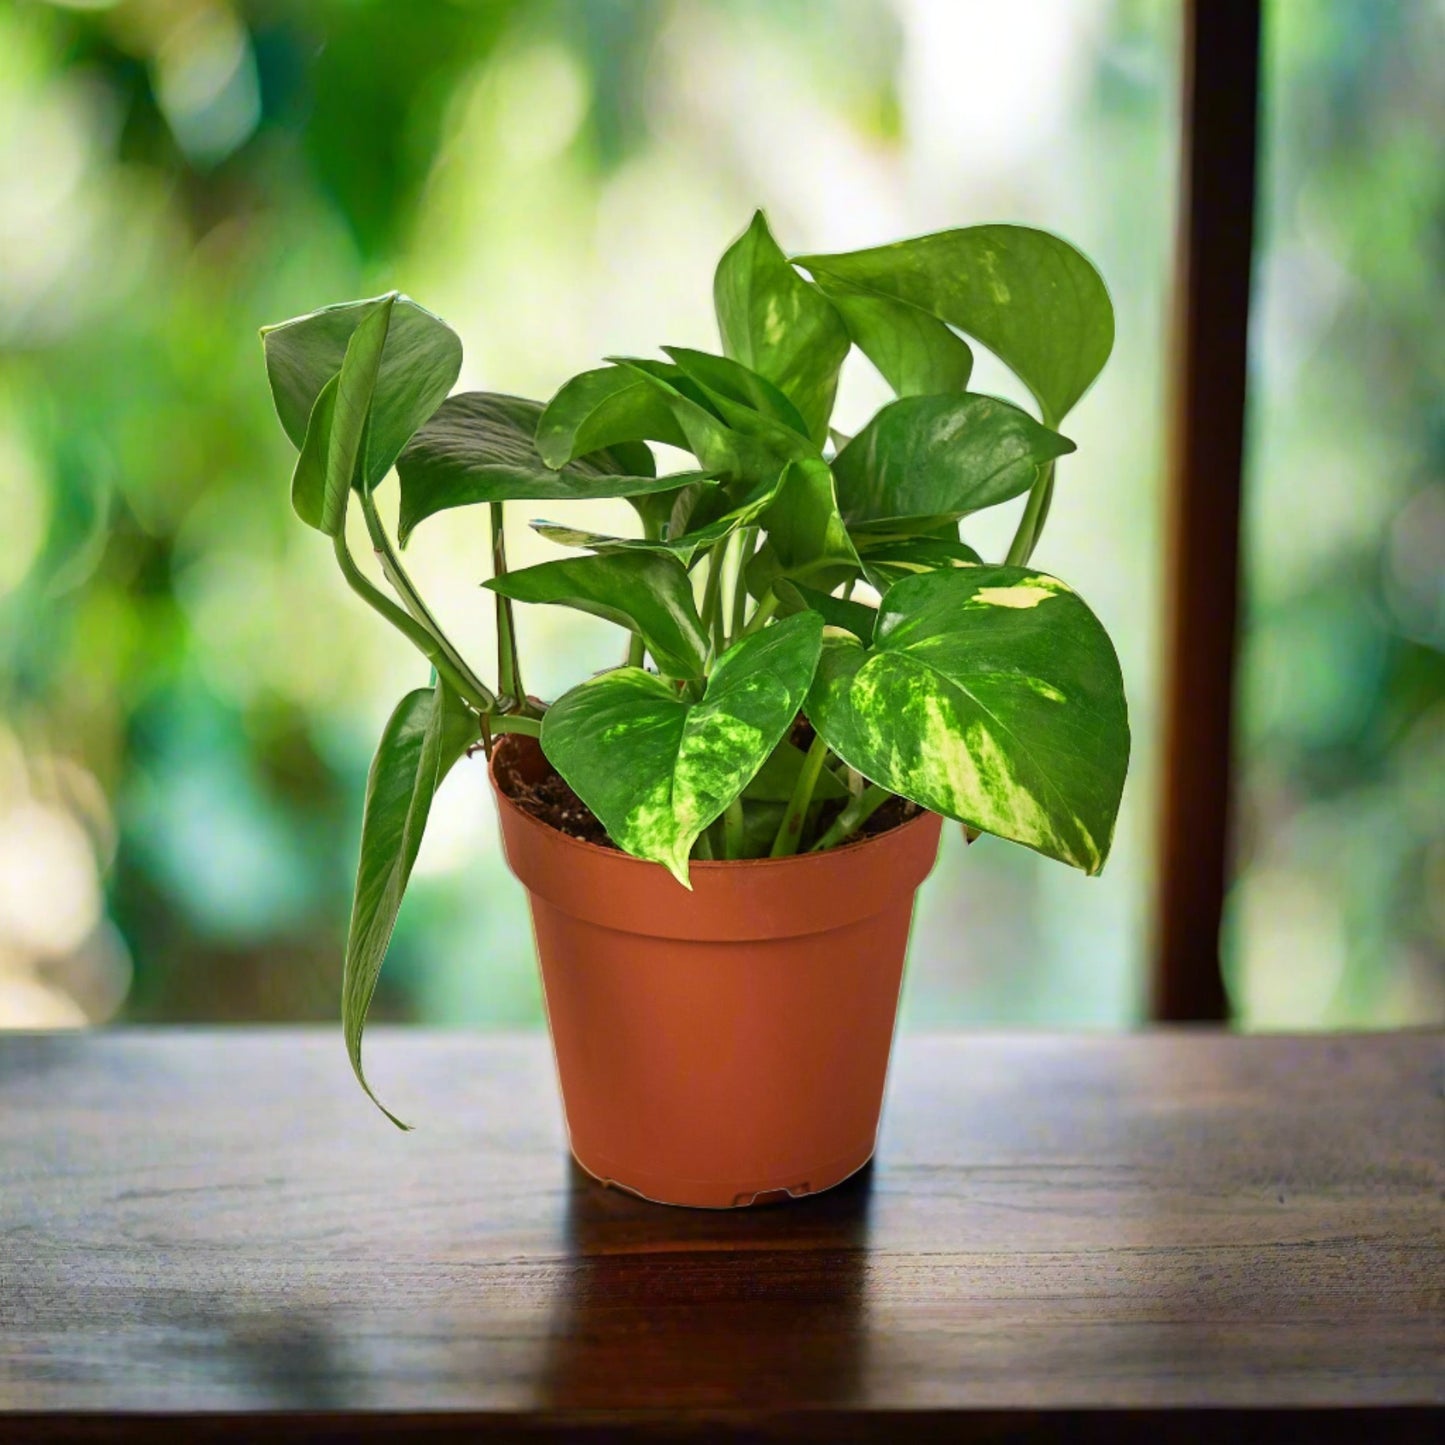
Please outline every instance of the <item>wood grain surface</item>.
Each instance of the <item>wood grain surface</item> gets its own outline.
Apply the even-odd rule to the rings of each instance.
[[[665,1209],[598,1186],[570,1165],[545,1037],[376,1030],[369,1040],[373,1081],[418,1128],[400,1135],[368,1106],[350,1079],[339,1038],[312,1030],[145,1031],[0,1038],[0,1412],[0,1438],[181,1438],[343,1439],[399,1426],[419,1435],[603,1438],[1013,1439],[1054,1438],[1260,1438],[1300,1411],[1318,1439],[1441,1438],[1445,1386],[1445,1035],[1423,1034],[1275,1039],[1180,1031],[1125,1037],[904,1036],[898,1041],[877,1162],[831,1195],[731,1214]],[[263,1438],[243,1412],[273,1412]]]

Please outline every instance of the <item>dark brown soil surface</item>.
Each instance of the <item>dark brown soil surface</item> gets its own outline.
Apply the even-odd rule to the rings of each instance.
[[[501,741],[497,775],[503,791],[527,813],[569,837],[608,848],[617,848],[601,822],[547,761],[532,740],[514,736]],[[916,804],[895,796],[887,801],[864,823],[852,841],[877,836],[915,818],[923,810]],[[795,723],[789,739],[805,750],[812,742],[815,730],[802,716]],[[814,835],[819,837],[842,809],[842,801],[827,804],[820,810]]]
[[[520,769],[498,765],[497,772],[499,781],[507,795],[527,813],[568,836],[607,848],[616,848],[602,824],[559,774],[542,760],[539,748],[536,755],[547,771],[529,780]],[[527,771],[541,771],[535,765]]]

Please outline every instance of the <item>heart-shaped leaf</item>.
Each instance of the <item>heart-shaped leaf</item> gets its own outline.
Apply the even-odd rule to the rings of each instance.
[[[385,310],[384,346],[374,384],[364,462],[359,472],[366,485],[375,486],[385,475],[414,431],[436,410],[456,382],[463,353],[459,338],[445,323],[407,297],[394,292],[381,297],[336,305],[263,329],[262,334],[267,369],[277,413],[288,436],[299,450],[303,445],[316,403],[324,387],[341,369],[356,330],[366,320]]]
[[[806,706],[810,720],[837,754],[864,776],[935,811],[1096,874],[1102,868],[1110,847],[1130,750],[1127,713],[1117,656],[1101,624],[1077,595],[1056,578],[1015,567],[969,567],[901,580],[883,598],[872,646],[829,638]]]
[[[795,261],[821,280],[912,304],[985,344],[1019,376],[1039,402],[1044,420],[1056,426],[1093,382],[1109,356],[1114,340],[1114,313],[1106,288],[1094,265],[1070,244],[1044,231],[1013,225],[987,225],[943,232],[850,253],[798,257]]]
[[[535,434],[544,407],[536,401],[498,394],[471,392],[450,396],[407,445],[396,461],[401,490],[398,535],[403,546],[418,523],[441,510],[474,504],[520,500],[625,497],[670,491],[705,478],[696,473],[657,478],[648,452],[645,475],[628,473],[628,463],[639,464],[643,459],[606,449],[583,456],[556,470],[545,465],[536,447]]]
[[[490,579],[485,586],[515,600],[569,606],[638,631],[661,671],[674,678],[692,679],[704,676],[708,639],[696,611],[691,584],[685,567],[673,555],[640,551],[618,551],[552,561]]]
[[[819,285],[842,316],[854,344],[866,355],[899,397],[958,393],[965,391],[973,366],[973,353],[966,341],[930,312],[891,297],[861,291],[824,279]]]
[[[807,435],[820,447],[826,438],[840,368],[850,346],[848,331],[827,297],[794,270],[772,236],[762,211],[756,213],[747,231],[723,254],[714,277],[714,302],[725,353],[775,383],[790,398],[805,421]]]
[[[832,461],[840,508],[850,527],[877,527],[909,519],[955,519],[1027,492],[1041,464],[1074,450],[1074,443],[1040,424],[1020,408],[986,395],[907,397],[884,406]]]
[[[343,975],[343,1024],[347,1050],[359,1083],[393,1123],[406,1127],[377,1100],[363,1074],[361,1047],[365,1021],[408,882],[418,854],[432,798],[449,769],[478,736],[477,719],[442,681],[433,688],[417,689],[403,697],[386,725],[371,767],[366,792],[360,855]]]
[[[546,756],[606,827],[611,838],[628,853],[663,864],[688,887],[687,860],[695,839],[743,790],[790,727],[808,689],[818,659],[823,623],[817,615],[806,611],[737,641],[715,664],[701,702],[690,702],[665,680],[636,668],[621,668],[588,680],[552,704],[542,722],[541,743]]]
[[[567,382],[545,406],[536,428],[536,447],[546,466],[559,470],[578,457],[629,442],[657,441],[686,450],[688,442],[664,396],[644,378],[620,366],[608,366],[580,374]]]

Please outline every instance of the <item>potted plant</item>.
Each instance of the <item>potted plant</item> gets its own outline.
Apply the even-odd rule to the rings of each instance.
[[[826,1189],[863,1166],[874,1145],[914,896],[934,861],[944,816],[1097,874],[1108,854],[1128,760],[1128,722],[1118,660],[1102,625],[1066,583],[1028,565],[1048,514],[1057,460],[1075,448],[1056,428],[1102,368],[1113,343],[1113,311],[1099,274],[1075,248],[1042,231],[1003,224],[960,229],[854,253],[786,258],[760,213],[721,259],[714,279],[721,354],[666,346],[664,358],[616,358],[567,382],[549,402],[453,390],[462,344],[444,322],[398,293],[323,309],[262,332],[278,417],[298,450],[291,499],[300,519],[330,537],[346,582],[429,659],[433,677],[396,706],[371,766],[343,984],[344,1037],[359,1082],[363,1025],[436,788],[463,755],[486,752],[509,864],[528,890],[572,1150],[590,1173],[658,1201],[721,1207]],[[448,638],[404,568],[401,550],[416,527],[454,507],[489,508],[499,676],[484,682]],[[626,658],[544,705],[525,691],[513,604],[549,603],[602,616],[626,629]],[[638,516],[635,536],[603,536],[548,521],[531,524],[572,553],[519,571],[507,568],[504,505],[626,497]],[[828,426],[841,365],[856,346],[897,393],[853,438]],[[986,563],[959,535],[973,512],[1026,496],[1008,556]],[[969,336],[1018,374],[1039,413],[967,389],[973,359]],[[353,558],[345,523],[359,509],[391,596]],[[650,442],[691,453],[693,469],[659,476]],[[394,467],[398,480],[394,540],[376,496]]]

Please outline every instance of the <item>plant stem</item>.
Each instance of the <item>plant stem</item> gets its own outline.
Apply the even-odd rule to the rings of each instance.
[[[454,691],[480,712],[490,713],[496,708],[498,699],[468,672],[464,675],[456,667],[436,636],[407,612],[393,602],[371,583],[359,569],[346,544],[344,533],[338,532],[333,538],[334,551],[344,578],[355,593],[413,643]]]
[[[1006,557],[1007,565],[1022,566],[1027,564],[1039,539],[1048,512],[1052,494],[1054,463],[1049,461],[1041,467],[1029,494],[1025,509]]]
[[[731,860],[743,857],[744,835],[744,816],[741,795],[729,804],[723,816],[724,832],[724,858]]]
[[[746,636],[753,635],[765,625],[779,606],[779,600],[770,589],[760,601],[751,618],[743,629],[741,635]]]
[[[714,545],[708,555],[708,570],[700,614],[704,629],[711,637],[713,655],[717,655],[722,651],[725,640],[722,635],[721,606],[722,594],[721,585],[728,540],[724,539]]]
[[[636,632],[632,632],[629,637],[628,647],[625,661],[625,665],[638,668],[642,667],[645,659],[645,644],[641,635]]]
[[[515,713],[505,714],[493,713],[485,721],[493,734],[513,733],[538,738],[541,734],[541,720],[537,717]]]
[[[798,851],[814,789],[828,753],[828,747],[821,734],[815,734],[800,770],[788,807],[774,840],[770,853],[772,857],[790,856]]]
[[[380,517],[371,490],[367,488],[360,491],[360,504],[371,541],[385,577],[401,599],[408,613],[437,643],[455,672],[464,679],[476,695],[491,698],[491,693],[474,674],[451,642],[421,597],[405,570]]]
[[[892,794],[886,789],[874,783],[850,801],[810,851],[825,851],[847,840]]]
[[[494,593],[496,616],[499,690],[504,699],[510,698],[515,709],[525,714],[532,713],[520,672],[511,599]],[[499,502],[489,503],[492,544],[493,577],[502,577],[508,572],[505,545],[503,504]]]
[[[758,529],[754,527],[746,527],[739,532],[738,556],[731,601],[731,617],[728,632],[728,640],[737,640],[744,626],[748,594],[745,577],[747,568],[755,552]]]
[[[710,835],[710,824],[708,829],[704,829],[699,835],[694,846],[696,857],[701,861],[713,861],[714,855]]]

